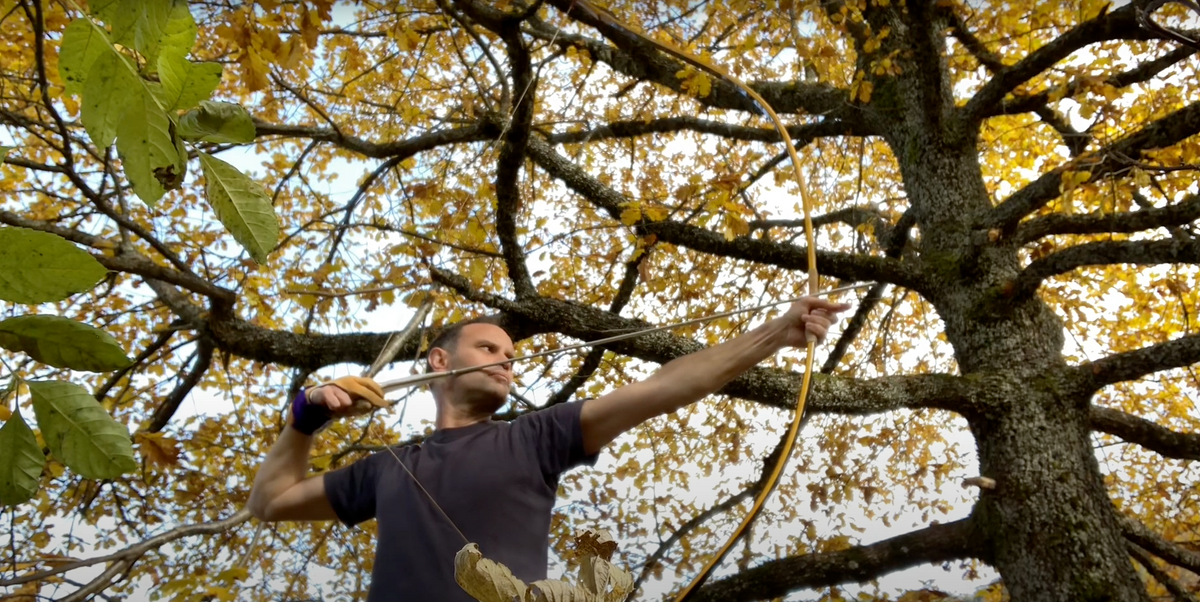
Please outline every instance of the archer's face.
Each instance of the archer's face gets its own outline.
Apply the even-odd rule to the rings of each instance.
[[[476,411],[492,413],[502,407],[509,393],[513,375],[511,362],[450,378],[447,382],[445,391],[455,403],[464,405]],[[516,355],[512,340],[502,328],[489,324],[469,324],[462,329],[453,350],[449,352],[445,369],[450,370],[508,361]]]

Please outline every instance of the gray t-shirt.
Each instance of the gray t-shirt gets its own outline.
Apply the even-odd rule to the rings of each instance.
[[[597,456],[585,454],[580,423],[581,402],[560,404],[522,416],[510,422],[490,421],[459,428],[438,430],[421,444],[392,448],[470,542],[478,544],[483,555],[510,568],[515,575],[527,583],[547,577],[551,515],[560,475],[577,464],[594,465]],[[326,494],[340,521],[351,526],[376,517],[378,538],[368,602],[434,601],[473,602],[454,580],[454,557],[466,542],[386,449],[324,476]]]

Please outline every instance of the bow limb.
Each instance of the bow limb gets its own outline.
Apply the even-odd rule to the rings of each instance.
[[[593,6],[586,0],[575,0],[574,6],[600,22],[637,38],[690,65],[730,82],[752,99],[769,117],[786,146],[801,199],[806,234],[809,295],[816,295],[819,290],[811,207],[798,154],[785,125],[767,101],[753,89],[722,68],[701,57],[692,55],[683,50],[651,38],[626,25],[606,10]],[[749,512],[728,540],[693,580],[676,598],[676,602],[684,602],[702,585],[758,516],[767,499],[775,488],[793,450],[800,428],[811,383],[815,350],[815,338],[810,333],[806,348],[805,369],[795,411],[781,455]]]

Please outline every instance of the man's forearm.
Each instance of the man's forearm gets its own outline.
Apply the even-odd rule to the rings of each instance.
[[[272,447],[256,475],[247,506],[256,517],[263,517],[272,500],[306,477],[309,466],[309,456],[311,452],[313,437],[299,432],[290,426],[286,426]]]
[[[671,361],[664,365],[647,380],[646,384],[653,387],[655,394],[646,400],[654,406],[657,414],[668,413],[710,395],[741,374],[783,348],[788,328],[787,324],[779,320],[772,320],[749,332],[726,342]]]

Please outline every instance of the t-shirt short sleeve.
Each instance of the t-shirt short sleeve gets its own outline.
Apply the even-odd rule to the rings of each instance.
[[[548,479],[556,480],[559,475],[576,466],[595,464],[599,454],[586,454],[584,447],[580,415],[583,402],[572,402],[559,404],[522,416],[514,421],[514,426],[520,429],[522,439],[535,451],[543,473]]]
[[[359,524],[376,516],[377,483],[383,467],[381,464],[382,452],[378,452],[324,475],[325,494],[340,521],[351,526]]]

